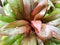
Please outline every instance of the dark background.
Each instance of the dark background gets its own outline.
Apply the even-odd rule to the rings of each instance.
[[[1,0],[0,1],[0,6],[2,6]]]

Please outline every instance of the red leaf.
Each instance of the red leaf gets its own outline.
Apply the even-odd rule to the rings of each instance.
[[[37,13],[38,13],[45,7],[47,6],[47,0],[42,0],[42,2],[41,0],[37,6],[36,6],[31,14],[33,18]]]
[[[46,8],[45,8],[39,12],[34,18],[34,20],[41,19],[43,18],[46,12]]]

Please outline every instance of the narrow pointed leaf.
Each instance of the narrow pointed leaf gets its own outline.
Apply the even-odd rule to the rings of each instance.
[[[10,36],[11,35],[15,35],[19,34],[28,33],[29,31],[30,29],[31,31],[31,26],[30,28],[29,23],[23,20],[18,21],[12,22],[8,24],[0,29],[0,35],[6,35]]]
[[[60,44],[60,40],[53,38],[52,37],[52,41],[58,44]]]
[[[37,37],[38,45],[43,45],[45,44],[41,41],[43,40],[41,40],[38,38]]]
[[[42,10],[42,9],[48,5],[47,2],[47,0],[42,0],[44,1],[41,0],[38,4],[34,9],[32,13],[31,14],[32,17],[36,17],[34,16]]]
[[[13,18],[5,15],[0,14],[0,20],[6,22],[12,22],[16,20],[16,19]]]
[[[50,25],[56,26],[60,25],[60,18],[57,19],[49,22],[47,23]]]
[[[21,45],[37,45],[36,39],[34,35],[32,35],[28,37],[25,37],[22,41]]]
[[[36,20],[40,19],[41,20],[44,16],[46,12],[46,8],[45,8],[39,12],[34,18],[34,20]]]
[[[58,18],[60,18],[60,9],[58,8],[54,9],[54,11],[52,13],[48,14],[48,16],[45,15],[43,19],[45,22],[46,22],[57,19]]]
[[[23,0],[7,0],[10,5],[10,6],[17,18],[18,19],[23,19],[23,11],[24,13],[23,8]]]

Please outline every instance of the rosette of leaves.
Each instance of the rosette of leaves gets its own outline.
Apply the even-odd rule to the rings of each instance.
[[[0,14],[0,45],[60,45],[60,5],[59,7],[60,2],[59,4],[60,1],[56,0],[5,0],[3,3],[3,8],[2,6],[3,10],[4,8],[5,14],[6,15]]]

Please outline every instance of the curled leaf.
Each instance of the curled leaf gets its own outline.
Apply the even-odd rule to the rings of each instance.
[[[38,4],[38,0],[34,0],[34,5],[36,6],[34,6],[35,8]]]
[[[46,8],[45,8],[39,12],[34,18],[34,20],[41,19],[43,18],[46,12]]]
[[[51,25],[46,24],[42,24],[41,21],[32,21],[32,26],[35,30],[36,34],[39,36],[42,41],[46,40],[47,39],[51,39],[49,38],[55,37],[56,39],[60,39],[60,32],[59,34],[60,30],[60,29]]]
[[[36,6],[31,14],[32,18],[33,17],[38,13],[45,7],[47,6],[47,0],[41,0],[37,6]]]

